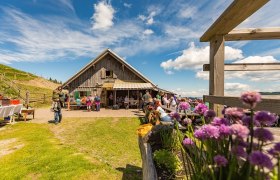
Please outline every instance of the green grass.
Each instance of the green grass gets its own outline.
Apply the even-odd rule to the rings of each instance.
[[[141,179],[141,173],[137,172],[141,166],[141,160],[137,140],[136,129],[139,123],[137,118],[72,118],[68,119],[64,119],[63,123],[58,125],[48,124],[18,123],[14,125],[5,127],[5,129],[0,131],[0,140],[15,138],[18,140],[11,145],[16,145],[24,144],[24,146],[7,155],[0,157],[0,179],[123,179]]]
[[[22,71],[5,65],[1,64],[0,65],[0,71],[3,75],[5,72],[5,77],[10,79],[14,80],[15,76],[16,73],[16,80],[30,80],[35,78],[38,76],[33,75],[33,74]]]

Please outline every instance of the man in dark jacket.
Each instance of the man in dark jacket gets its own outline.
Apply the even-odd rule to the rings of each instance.
[[[56,124],[61,122],[62,118],[62,114],[61,111],[62,105],[61,96],[63,96],[62,89],[62,88],[60,85],[58,88],[53,91],[52,100],[53,100],[53,104],[54,116],[55,122]]]

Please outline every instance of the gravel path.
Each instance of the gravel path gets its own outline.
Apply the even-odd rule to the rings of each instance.
[[[135,109],[127,109],[129,110],[123,109],[115,110],[100,108],[102,109],[98,112],[94,111],[88,112],[84,110],[76,110],[68,111],[64,109],[62,111],[63,118],[74,117],[121,117],[142,117],[145,115],[144,114],[141,110]],[[54,113],[49,110],[51,109],[46,108],[43,108],[39,109],[35,109],[35,118],[33,119],[29,119],[33,117],[30,115],[28,116],[28,120],[32,120],[29,122],[38,123],[46,123],[50,120],[53,120],[54,118]]]

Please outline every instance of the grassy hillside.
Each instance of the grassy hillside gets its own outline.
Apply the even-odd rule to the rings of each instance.
[[[1,64],[0,65],[1,80],[0,83],[0,93],[5,97],[15,99],[25,99],[27,90],[30,94],[30,99],[35,100],[40,100],[39,102],[35,102],[31,103],[31,106],[41,106],[50,105],[51,101],[52,90],[56,88],[59,84],[54,83],[46,79],[37,76],[11,67]],[[46,99],[44,103],[43,102],[43,98],[45,95]]]

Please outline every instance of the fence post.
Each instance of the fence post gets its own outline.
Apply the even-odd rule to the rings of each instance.
[[[26,99],[25,104],[27,109],[28,109],[29,101],[29,91],[26,91]]]
[[[47,102],[46,101],[46,94],[44,92],[43,97],[43,103]]]

